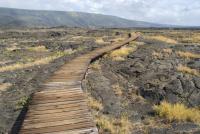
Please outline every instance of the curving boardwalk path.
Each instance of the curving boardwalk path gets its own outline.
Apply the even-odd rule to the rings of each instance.
[[[118,48],[136,39],[139,36],[135,36],[128,39],[120,43],[115,43],[105,47],[95,50],[76,58],[69,62],[64,65],[57,71],[48,79],[43,83],[41,91],[34,93],[29,104],[28,109],[22,124],[18,133],[21,134],[42,134],[46,133],[51,134],[95,134],[99,133],[97,129],[87,106],[87,97],[83,92],[81,88],[81,82],[84,77],[90,63],[94,59],[104,54],[105,53]]]

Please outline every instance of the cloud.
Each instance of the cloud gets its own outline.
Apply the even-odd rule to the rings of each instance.
[[[30,9],[56,10],[67,11],[79,11],[86,12],[99,13],[113,15],[129,19],[145,21],[160,23],[168,24],[187,25],[200,25],[200,18],[199,20],[200,12],[200,1],[196,0],[160,0],[30,0],[32,1],[26,0],[0,0],[0,5],[3,7],[21,8]]]

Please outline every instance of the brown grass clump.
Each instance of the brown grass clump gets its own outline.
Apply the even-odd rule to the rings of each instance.
[[[29,47],[28,50],[30,51],[43,52],[48,52],[48,48],[47,50],[45,46],[37,46],[35,47]]]
[[[111,41],[113,42],[120,42],[125,40],[125,38],[119,37],[120,38],[116,38]]]
[[[20,49],[19,47],[15,46],[10,46],[12,47],[7,47],[6,50],[8,51],[12,51]]]
[[[132,47],[123,47],[110,53],[110,55],[109,55],[113,60],[120,61],[124,60],[124,58],[130,54],[132,52],[136,50],[136,48]]]
[[[177,55],[184,58],[189,58],[187,59],[192,58],[200,58],[200,54],[190,53],[192,52],[185,52],[180,51],[176,52]]]
[[[163,48],[163,52],[169,54],[173,53],[172,52],[172,49],[168,48],[164,49]]]
[[[110,132],[111,134],[115,134],[115,128],[113,124],[114,120],[106,116],[102,115],[101,116],[97,116],[95,120],[96,123],[99,129],[99,132],[104,131]]]
[[[157,59],[160,59],[164,56],[162,54],[154,51],[152,54],[153,57]]]
[[[175,121],[173,120],[182,121],[191,121],[195,123],[200,123],[200,110],[195,108],[189,108],[187,107],[183,104],[178,103],[174,104],[170,104],[170,103],[163,101],[160,105],[154,106],[155,111],[157,112],[160,117],[164,117],[168,119],[170,121]]]
[[[95,62],[90,65],[90,69],[91,68],[95,70],[100,70],[101,68],[101,64],[100,66],[99,62],[95,61],[97,62]]]
[[[62,57],[66,55],[72,54],[74,52],[71,50],[67,50],[63,52],[58,52],[55,54],[51,56],[39,59],[32,62],[24,63],[17,63],[10,65],[0,67],[0,72],[12,71],[20,69],[22,69],[34,66],[47,64],[58,58]]]
[[[1,83],[0,86],[0,91],[5,91],[10,87],[13,85],[10,83]]]
[[[193,75],[198,76],[200,76],[200,74],[196,69],[192,69],[186,66],[180,65],[178,65],[177,69],[180,73],[181,72]]]
[[[110,132],[112,134],[129,134],[132,127],[132,125],[130,121],[129,121],[127,116],[121,116],[121,118],[117,119],[105,116],[106,115],[100,115],[102,116],[97,116],[95,121],[96,121],[98,128],[99,126],[99,130],[100,134],[102,132]]]
[[[177,41],[174,40],[164,36],[159,35],[157,36],[149,36],[145,38],[150,39],[152,39],[164,42],[171,44],[177,44]]]
[[[112,85],[113,90],[117,96],[121,96],[123,93],[121,88],[117,83],[116,85]]]
[[[89,107],[97,111],[99,111],[103,109],[103,106],[101,102],[91,97],[88,97],[88,103]]]
[[[105,41],[101,38],[96,38],[95,42],[98,44],[105,44],[107,42],[103,42]]]

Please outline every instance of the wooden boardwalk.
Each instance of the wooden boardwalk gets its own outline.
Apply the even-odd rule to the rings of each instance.
[[[81,82],[84,77],[90,63],[94,59],[109,51],[116,49],[138,38],[135,36],[124,41],[120,43],[114,43],[108,46],[95,50],[76,58],[64,65],[57,71],[46,81],[44,83],[40,91],[33,94],[30,102],[28,107],[28,111],[26,112],[25,117],[21,126],[19,132],[13,132],[11,133],[28,134],[45,134],[43,133],[54,134],[97,134],[98,131],[87,106],[87,97],[83,92],[81,88]]]

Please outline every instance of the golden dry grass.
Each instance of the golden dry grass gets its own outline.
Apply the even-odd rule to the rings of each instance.
[[[101,68],[100,64],[96,61],[97,62],[93,62],[90,66],[90,68],[94,69],[95,70],[100,70]]]
[[[130,54],[132,52],[136,50],[136,47],[123,47],[110,53],[109,56],[113,59],[111,60],[121,61],[119,60],[124,60],[124,58]]]
[[[58,52],[55,54],[54,55],[39,59],[36,60],[32,62],[24,63],[17,63],[5,66],[0,67],[0,72],[12,71],[20,69],[28,68],[34,66],[42,65],[47,64],[58,58],[62,57],[66,55],[72,54],[75,51],[69,50],[67,50],[63,52]]]
[[[101,102],[97,100],[92,97],[88,97],[88,106],[93,109],[97,111],[99,111],[103,109],[103,106]]]
[[[172,39],[161,35],[156,35],[158,36],[146,36],[147,39],[152,39],[164,42],[171,44],[177,44],[177,41],[176,41]]]
[[[124,115],[122,116],[121,117],[121,118],[116,120],[115,122],[116,128],[117,133],[120,134],[129,134],[132,127],[132,123],[129,121],[128,116]]]
[[[96,123],[99,129],[100,134],[101,133],[105,131],[110,133],[113,134],[129,134],[132,127],[132,125],[127,116],[121,116],[121,118],[118,118],[118,119],[105,116],[106,115],[100,115],[102,116],[97,116],[95,120]]]
[[[184,58],[189,58],[187,59],[192,58],[200,58],[200,54],[190,53],[192,52],[185,52],[180,51],[176,52],[177,55]]]
[[[161,105],[154,106],[154,110],[157,112],[160,117],[164,117],[170,121],[175,121],[173,120],[182,121],[191,121],[196,123],[200,123],[200,110],[195,108],[189,108],[187,107],[183,104],[178,103],[176,104],[171,104],[165,101],[160,104]]]
[[[179,66],[178,64],[177,71],[184,73],[191,74],[191,75],[200,76],[200,72],[199,74],[198,70],[189,68],[190,67],[185,66],[180,64]]]
[[[120,42],[125,40],[125,38],[121,37],[117,38],[111,40],[114,42]]]
[[[30,51],[43,52],[48,52],[48,48],[47,50],[46,47],[41,45],[42,46],[30,47],[27,49]]]
[[[115,94],[115,95],[120,96],[123,94],[121,87],[117,84],[113,85],[112,84],[112,88]]]
[[[110,119],[109,117],[102,115],[101,116],[97,116],[95,119],[95,121],[98,127],[100,132],[103,131],[107,131],[111,133],[112,134],[114,134],[115,130],[113,123],[113,119]]]
[[[13,51],[21,48],[17,47],[18,46],[10,46],[12,47],[7,47],[6,50],[9,51]]]
[[[13,85],[10,83],[1,83],[0,86],[0,91],[5,91],[10,87]]]
[[[97,44],[105,44],[104,40],[101,38],[96,38],[95,41]]]
[[[168,48],[164,49],[163,48],[163,52],[168,54],[172,54],[172,49]]]
[[[153,51],[152,56],[157,59],[161,59],[162,58],[162,54],[158,52]]]

